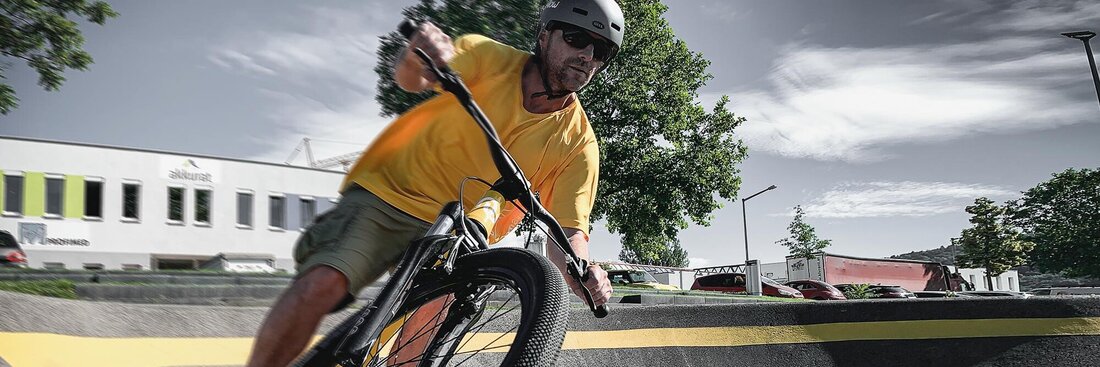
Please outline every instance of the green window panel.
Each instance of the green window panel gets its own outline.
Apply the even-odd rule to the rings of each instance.
[[[63,216],[67,218],[81,218],[84,216],[85,194],[84,176],[80,175],[66,175],[64,189],[64,202]]]
[[[24,178],[24,215],[29,217],[34,216],[40,217],[45,214],[45,174],[41,172],[26,172]]]

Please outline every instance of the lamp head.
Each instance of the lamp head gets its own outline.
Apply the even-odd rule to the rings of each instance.
[[[1085,41],[1095,36],[1096,33],[1089,31],[1078,31],[1074,32],[1070,32],[1060,33],[1064,36]]]

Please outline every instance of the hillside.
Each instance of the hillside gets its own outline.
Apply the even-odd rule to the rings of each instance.
[[[935,249],[920,251],[916,251],[898,255],[890,256],[891,259],[903,259],[929,261],[939,262],[944,265],[954,265],[955,245],[943,246]]]
[[[1029,266],[1021,266],[1011,269],[1018,271],[1020,276],[1020,288],[1025,291],[1037,288],[1056,286],[1100,286],[1100,279],[1084,278],[1069,278],[1056,273],[1045,273],[1036,268]],[[946,265],[954,265],[954,255],[958,250],[953,245],[922,251],[916,251],[889,257],[893,259],[903,259],[933,261]]]

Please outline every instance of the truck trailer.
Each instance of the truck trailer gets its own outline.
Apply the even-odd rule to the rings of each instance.
[[[787,257],[787,271],[789,280],[798,280],[807,279],[821,281],[831,284],[876,284],[901,286],[911,291],[960,291],[969,288],[964,280],[945,266],[937,262],[897,259],[881,259],[863,258],[825,253],[818,253],[809,258],[795,257]]]

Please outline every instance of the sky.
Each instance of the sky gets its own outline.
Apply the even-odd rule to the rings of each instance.
[[[1100,168],[1100,109],[1082,42],[1060,36],[1061,32],[1100,28],[1100,1],[826,1],[668,0],[665,17],[679,38],[710,61],[711,80],[699,92],[698,103],[711,107],[723,94],[731,98],[730,110],[749,120],[733,132],[749,146],[749,156],[740,166],[743,198],[774,184],[779,187],[745,203],[749,257],[765,263],[782,261],[788,250],[774,243],[787,235],[794,206],[801,205],[819,237],[833,241],[829,252],[854,256],[879,257],[945,246],[968,225],[965,206],[981,195],[1002,203],[1067,168]],[[241,0],[237,1],[107,1],[122,15],[103,26],[84,24],[85,48],[96,60],[87,71],[68,71],[61,91],[43,92],[32,69],[8,59],[5,75],[21,100],[20,108],[0,118],[0,135],[125,146],[284,163],[304,136],[314,139],[313,149],[319,158],[361,150],[389,121],[374,100],[378,37],[396,27],[402,9],[414,1],[322,1],[310,2]],[[679,233],[693,267],[743,263],[746,256],[740,199],[714,212],[710,227],[693,225]],[[618,237],[596,222],[591,235],[592,258],[612,261],[620,250]]]

